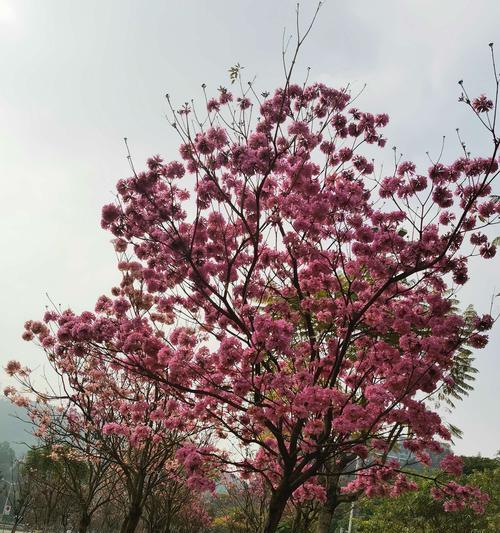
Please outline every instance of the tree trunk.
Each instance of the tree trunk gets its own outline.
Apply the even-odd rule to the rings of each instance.
[[[316,530],[316,533],[329,533],[331,525],[333,521],[334,512],[337,505],[327,501],[321,508],[319,514]]]
[[[282,489],[278,488],[277,491],[272,494],[269,505],[268,512],[263,530],[263,533],[275,533],[277,529],[287,503],[289,494],[288,494]]]
[[[78,533],[87,533],[87,531],[90,525],[91,521],[91,517],[84,511],[83,511],[80,517],[80,519],[78,527]]]
[[[332,476],[327,483],[327,499],[320,509],[316,529],[316,533],[329,533],[333,520],[335,510],[339,504],[338,495],[338,488],[339,476]]]
[[[132,504],[128,510],[127,515],[122,523],[120,530],[120,533],[135,533],[141,517],[142,513],[142,507],[137,504]]]

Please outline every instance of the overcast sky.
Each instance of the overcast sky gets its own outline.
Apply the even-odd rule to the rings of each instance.
[[[15,357],[33,367],[43,365],[43,354],[21,340],[24,320],[40,317],[47,303],[46,292],[56,302],[80,311],[93,306],[97,296],[107,291],[117,279],[110,235],[100,228],[100,208],[112,200],[115,181],[129,174],[122,138],[128,137],[136,166],[157,152],[169,159],[177,158],[178,138],[165,119],[167,91],[179,103],[201,96],[200,84],[206,83],[209,91],[229,83],[227,68],[239,62],[262,90],[271,90],[281,83],[281,45],[283,30],[294,31],[294,0],[0,0],[0,155],[2,254],[0,278],[3,310],[0,326],[0,365]],[[299,82],[311,66],[311,77],[341,87],[350,82],[356,89],[368,84],[358,105],[365,110],[390,113],[389,140],[385,161],[393,144],[409,158],[428,166],[425,151],[438,155],[443,135],[447,136],[444,158],[449,160],[459,155],[454,128],[459,127],[470,148],[488,155],[488,139],[463,105],[458,104],[458,80],[463,78],[473,94],[493,89],[488,43],[495,40],[500,51],[500,2],[496,0],[380,0],[327,1],[305,46],[296,72]],[[500,326],[491,336],[490,346],[476,354],[479,373],[474,393],[447,419],[464,429],[464,438],[456,446],[458,453],[492,455],[500,448],[498,400]],[[473,303],[481,313],[488,311],[491,295],[500,288],[498,255],[494,261],[471,264],[472,282],[460,293],[464,304]],[[303,20],[310,18],[316,2],[302,1]]]

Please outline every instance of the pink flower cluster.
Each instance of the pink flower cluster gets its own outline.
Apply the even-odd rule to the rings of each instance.
[[[486,505],[490,499],[489,496],[478,488],[471,485],[460,485],[454,481],[451,481],[443,487],[431,489],[433,496],[438,500],[444,500],[444,509],[447,511],[455,511],[470,507],[477,513],[483,513]]]

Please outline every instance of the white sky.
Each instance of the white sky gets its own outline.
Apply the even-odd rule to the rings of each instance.
[[[261,90],[272,90],[281,83],[281,44],[283,27],[293,32],[295,2],[290,0],[72,0],[0,0],[0,156],[2,252],[0,279],[4,310],[0,326],[0,365],[15,357],[34,367],[43,364],[43,354],[20,339],[25,319],[40,317],[47,302],[46,291],[58,303],[80,310],[92,308],[98,295],[108,290],[117,279],[110,235],[99,228],[101,206],[110,201],[116,180],[129,174],[122,138],[127,135],[137,167],[149,156],[158,153],[171,160],[177,157],[178,138],[165,119],[166,105],[163,95],[168,91],[178,103],[201,97],[200,84],[205,82],[210,90],[229,83],[227,69],[239,61],[248,77],[255,75]],[[473,94],[493,89],[488,43],[495,40],[500,52],[500,2],[496,0],[382,0],[327,1],[303,50],[296,76],[302,82],[306,65],[311,67],[311,78],[342,86],[349,82],[359,88],[368,83],[359,105],[364,110],[390,113],[388,154],[393,144],[409,158],[428,166],[424,152],[438,155],[443,134],[447,136],[445,159],[459,155],[454,129],[458,126],[471,149],[489,150],[488,140],[463,105],[458,104],[458,79],[463,78]],[[486,349],[477,352],[478,377],[475,390],[449,419],[464,430],[464,439],[456,445],[458,453],[492,455],[500,448],[500,427],[498,415],[499,326]],[[472,282],[461,292],[464,304],[473,303],[481,313],[488,310],[491,295],[500,288],[498,255],[494,261],[471,264]],[[313,11],[316,1],[303,0],[304,22]],[[0,375],[0,387],[7,381]]]

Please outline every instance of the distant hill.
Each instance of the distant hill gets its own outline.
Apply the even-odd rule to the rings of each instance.
[[[0,442],[7,441],[15,452],[18,457],[24,454],[27,449],[26,444],[32,444],[36,441],[30,433],[30,425],[24,421],[26,418],[23,410],[15,407],[9,402],[5,400],[0,400]],[[16,416],[20,417],[23,419],[16,418]]]

